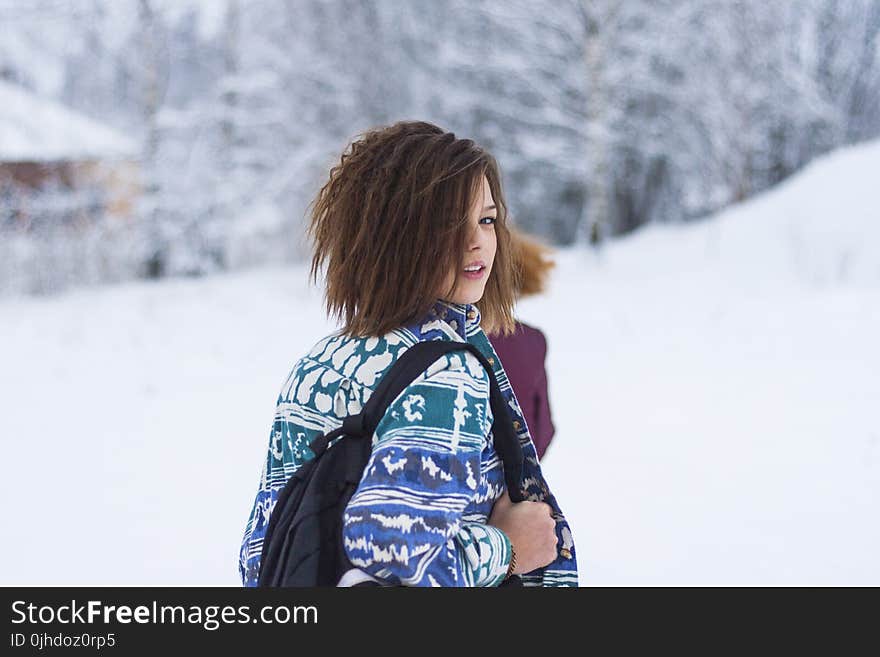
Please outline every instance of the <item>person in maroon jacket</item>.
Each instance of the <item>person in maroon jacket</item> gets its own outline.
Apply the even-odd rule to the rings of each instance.
[[[541,330],[517,320],[515,333],[505,336],[491,332],[491,326],[485,331],[503,365],[519,403],[536,448],[538,459],[542,458],[555,433],[550,410],[546,366],[547,340]],[[516,290],[517,298],[537,294],[544,290],[548,272],[556,264],[547,258],[551,250],[533,238],[511,228],[514,258],[518,262],[521,276]]]

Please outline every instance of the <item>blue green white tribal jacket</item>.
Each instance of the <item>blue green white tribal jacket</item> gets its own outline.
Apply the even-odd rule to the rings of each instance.
[[[347,555],[356,568],[341,579],[341,587],[369,578],[387,584],[415,586],[496,586],[504,579],[511,557],[510,542],[503,532],[486,523],[495,501],[504,491],[503,465],[493,445],[488,376],[473,353],[457,352],[440,357],[390,404],[373,437],[372,455],[344,517],[343,536]],[[437,301],[426,318],[377,338],[349,338],[336,333],[324,338],[294,365],[280,391],[261,480],[240,548],[239,573],[244,586],[257,586],[263,538],[279,492],[296,469],[313,455],[309,446],[313,437],[339,427],[345,415],[359,413],[385,373],[404,350],[422,340],[466,341],[475,344],[491,363],[524,450],[523,489],[526,499],[547,502],[554,510],[559,553],[554,563],[522,576],[524,586],[577,586],[577,566],[572,534],[560,508],[544,480],[529,431],[501,363],[480,326],[480,313],[475,305]]]

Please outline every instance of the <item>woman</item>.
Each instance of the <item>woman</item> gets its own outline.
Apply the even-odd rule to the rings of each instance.
[[[472,353],[458,352],[439,358],[391,403],[373,435],[373,453],[343,518],[344,550],[354,566],[338,583],[345,587],[365,581],[408,586],[496,586],[515,573],[526,586],[577,586],[577,566],[569,528],[544,479],[521,412],[500,363],[479,324],[484,314],[503,331],[511,330],[514,280],[504,202],[496,160],[474,143],[425,122],[402,122],[364,133],[347,148],[313,203],[309,233],[314,242],[311,277],[325,266],[327,314],[342,319],[342,329],[321,340],[294,365],[280,392],[261,481],[240,550],[240,575],[245,586],[256,585],[262,541],[278,493],[292,473],[312,455],[309,444],[316,435],[337,428],[346,415],[359,413],[383,375],[406,349],[422,340],[471,341],[490,359],[524,449],[523,489],[528,501],[513,504],[506,491],[502,464],[492,442],[488,375]]]
[[[549,401],[547,373],[545,365],[547,350],[546,337],[540,329],[517,320],[512,334],[495,333],[484,321],[484,330],[506,371],[509,381],[520,404],[529,431],[535,446],[538,458],[542,459],[555,433]],[[550,249],[531,237],[519,231],[511,230],[512,243],[515,262],[519,265],[520,275],[516,293],[517,298],[541,293],[544,289],[548,272],[556,263],[547,259]]]

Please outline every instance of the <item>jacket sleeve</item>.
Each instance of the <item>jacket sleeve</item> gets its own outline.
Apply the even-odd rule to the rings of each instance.
[[[476,493],[480,478],[481,452],[492,423],[487,373],[471,353],[459,352],[440,357],[390,404],[376,430],[372,453],[360,483],[343,516],[343,539],[345,551],[353,565],[391,584],[413,586],[491,586],[501,583],[510,561],[510,542],[501,530],[484,524],[464,521],[461,516]]]
[[[460,553],[465,586],[498,586],[505,578],[512,555],[511,542],[503,531],[493,526],[478,522],[463,521],[462,526],[455,539],[457,549]]]

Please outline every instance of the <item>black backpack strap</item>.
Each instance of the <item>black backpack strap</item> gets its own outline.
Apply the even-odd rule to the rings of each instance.
[[[323,447],[338,434],[372,436],[391,402],[395,399],[438,358],[451,352],[467,350],[476,356],[488,374],[490,385],[490,403],[494,418],[493,427],[494,445],[503,463],[508,493],[512,501],[517,502],[525,500],[521,488],[523,461],[523,453],[503,396],[491,366],[486,358],[475,345],[470,343],[442,340],[421,341],[405,350],[392,367],[384,376],[360,413],[345,418],[341,427],[321,439]]]

